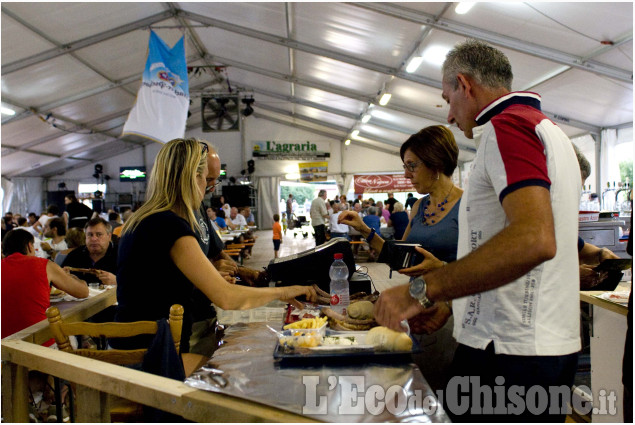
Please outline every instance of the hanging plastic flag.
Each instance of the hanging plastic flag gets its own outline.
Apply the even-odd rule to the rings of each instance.
[[[166,43],[152,30],[150,36],[148,56],[142,80],[142,84],[138,92],[136,102],[129,114],[123,129],[122,136],[136,136],[164,143],[176,138],[184,137],[189,105],[189,92],[187,70],[183,37],[170,49]]]

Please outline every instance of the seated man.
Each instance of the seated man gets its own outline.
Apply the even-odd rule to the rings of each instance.
[[[44,226],[43,236],[46,238],[41,244],[42,250],[47,253],[50,259],[54,260],[58,252],[62,251],[68,248],[65,238],[66,232],[66,224],[62,218],[55,218],[48,221]]]
[[[111,237],[112,229],[109,223],[100,217],[96,217],[88,221],[85,227],[85,235],[86,245],[76,249],[69,253],[63,263],[63,267],[96,269],[95,273],[76,273],[90,283],[99,280],[106,285],[116,285],[117,257],[117,253],[111,242]]]
[[[224,231],[228,231],[228,224],[225,218],[225,214],[223,210],[221,209],[217,209],[219,210],[215,210],[215,218],[213,219],[216,223],[220,230]]]
[[[375,206],[368,206],[368,214],[362,218],[363,222],[369,227],[374,230],[375,230],[376,234],[380,234],[381,228],[381,224],[379,214],[379,212]],[[370,246],[369,261],[374,261],[377,259],[378,253]]]
[[[249,206],[245,206],[247,207],[243,207],[240,213],[244,216],[248,226],[255,226],[255,218]]]
[[[40,217],[32,227],[39,233],[37,234],[42,234],[44,226],[50,219],[59,217],[59,208],[56,204],[48,205],[47,212]]]
[[[28,231],[30,233],[34,236],[34,237],[39,238],[39,233],[34,229],[26,217],[19,217],[17,221],[18,227],[16,228],[21,228]],[[31,218],[30,215],[29,218]]]
[[[34,239],[33,235],[22,229],[15,229],[7,233],[2,242],[2,250],[5,257],[1,262],[1,276],[2,280],[1,291],[1,337],[4,338],[32,325],[46,319],[46,310],[50,305],[50,289],[49,282],[57,288],[77,298],[86,298],[89,294],[88,288],[85,282],[67,273],[55,263],[42,258],[35,257]],[[50,340],[44,345],[51,345],[55,340]]]
[[[232,207],[230,211],[230,216],[228,221],[232,223],[233,225],[238,227],[241,226],[247,226],[247,221],[246,221],[244,216],[243,215],[238,213],[238,209],[236,207]]]

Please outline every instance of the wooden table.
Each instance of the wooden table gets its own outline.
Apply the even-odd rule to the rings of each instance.
[[[4,422],[29,422],[28,411],[28,370],[37,370],[76,384],[77,404],[77,422],[109,422],[108,393],[182,416],[188,420],[202,422],[314,422],[309,418],[273,407],[226,395],[212,393],[196,389],[174,380],[44,347],[39,345],[52,337],[47,319],[22,331],[1,340],[2,371],[1,376],[2,415]],[[110,290],[89,299],[79,302],[59,303],[63,310],[62,316],[68,320],[84,320],[116,302],[116,290]]]
[[[591,358],[591,388],[594,408],[602,409],[606,403],[601,403],[601,392],[607,394],[614,392],[616,399],[614,412],[594,412],[592,416],[592,423],[605,422],[623,422],[622,401],[623,394],[622,375],[622,363],[627,325],[626,318],[628,310],[627,306],[595,297],[607,291],[580,291],[580,297],[581,301],[591,304],[590,344]],[[630,282],[621,282],[615,291],[630,291]]]

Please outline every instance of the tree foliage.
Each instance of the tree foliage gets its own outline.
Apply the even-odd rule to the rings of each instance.
[[[293,194],[294,198],[299,205],[303,205],[307,199],[310,202],[316,197],[315,190],[312,185],[306,184],[308,185],[288,186],[280,186],[281,198],[286,201],[290,193]]]
[[[633,179],[633,162],[629,160],[630,161],[624,161],[619,164],[621,181],[624,182],[626,181],[626,178],[628,178],[632,185]]]

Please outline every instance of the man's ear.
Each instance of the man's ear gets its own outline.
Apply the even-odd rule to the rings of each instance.
[[[472,81],[472,79],[464,74],[460,73],[456,75],[458,87],[457,89],[462,91],[468,98],[473,98],[474,96]]]

